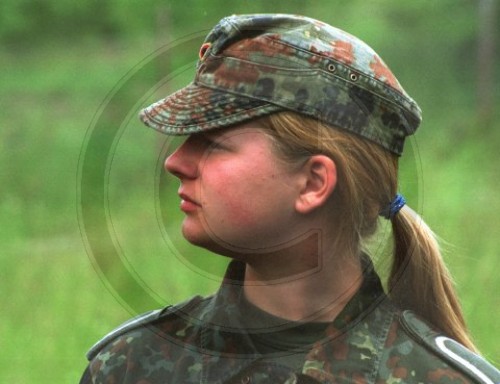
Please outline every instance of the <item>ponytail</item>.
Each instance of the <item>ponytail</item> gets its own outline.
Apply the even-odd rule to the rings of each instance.
[[[343,249],[346,254],[359,254],[363,241],[376,232],[379,215],[387,203],[393,199],[397,191],[398,158],[378,145],[339,129],[324,125],[317,121],[292,112],[281,112],[262,119],[263,125],[268,128],[278,154],[288,161],[292,161],[318,153],[326,154],[336,162],[338,183],[332,197],[333,206],[332,219],[343,225],[335,225],[338,250]],[[460,342],[473,351],[477,351],[469,336],[451,278],[442,259],[437,241],[433,233],[418,215],[405,205],[391,220],[394,240],[394,252],[392,268],[388,283],[389,296],[402,309],[411,309],[443,333]]]
[[[460,304],[456,294],[451,277],[443,261],[437,240],[433,232],[417,214],[406,205],[399,213],[392,218],[392,227],[394,240],[393,263],[388,282],[389,295],[396,305],[403,309],[410,309],[419,315],[445,334],[461,343],[472,351],[477,351],[467,331]]]

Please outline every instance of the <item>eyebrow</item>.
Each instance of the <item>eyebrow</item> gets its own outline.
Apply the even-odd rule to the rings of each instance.
[[[217,139],[217,136],[215,136],[209,132],[200,132],[195,135],[205,141],[210,142],[212,142]]]

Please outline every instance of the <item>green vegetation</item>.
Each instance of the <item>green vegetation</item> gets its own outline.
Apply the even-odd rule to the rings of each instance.
[[[500,351],[497,340],[500,330],[496,312],[500,306],[500,279],[497,272],[500,200],[497,196],[500,185],[497,168],[500,127],[499,113],[485,113],[477,103],[477,46],[480,39],[478,1],[454,0],[402,2],[349,0],[276,2],[269,6],[267,1],[184,1],[142,2],[124,1],[69,3],[4,0],[0,6],[0,126],[0,160],[3,166],[0,175],[0,241],[1,341],[0,382],[30,383],[77,382],[86,364],[84,354],[91,344],[137,311],[181,300],[196,293],[208,293],[216,289],[225,260],[187,246],[180,237],[178,203],[173,199],[178,182],[161,174],[161,160],[173,145],[162,136],[143,127],[135,118],[138,108],[190,81],[202,35],[227,13],[290,12],[306,14],[339,26],[364,39],[384,57],[409,93],[421,104],[425,120],[417,135],[408,144],[402,166],[401,189],[437,234],[447,242],[446,258],[455,279],[472,333],[484,354],[498,366]],[[107,225],[121,261],[120,265],[93,258],[90,247],[106,256],[107,244],[86,240],[93,230],[80,227],[77,213],[82,211],[77,188],[81,180],[81,156],[91,128],[98,124],[116,131],[107,160],[105,185]],[[500,75],[495,67],[490,79],[494,89],[494,105],[499,103]],[[135,291],[123,274],[128,274],[142,288]],[[149,66],[152,52],[158,52],[153,66]],[[103,209],[90,203],[85,209]],[[95,175],[96,186],[104,181]]]

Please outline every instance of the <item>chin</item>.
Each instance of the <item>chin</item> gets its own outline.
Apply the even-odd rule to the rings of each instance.
[[[189,243],[198,247],[204,248],[213,252],[215,248],[218,248],[217,244],[214,241],[207,233],[203,231],[199,231],[191,230],[187,228],[183,227],[182,232],[183,236]]]
[[[207,240],[208,236],[205,234],[194,233],[193,231],[190,231],[183,228],[182,232],[183,236],[187,241],[193,245],[205,248],[208,242]]]
[[[240,259],[244,258],[240,251],[239,253],[233,249],[231,249],[215,239],[214,239],[204,232],[202,233],[196,233],[183,229],[182,233],[185,239],[191,244],[198,247],[203,248],[209,251],[219,255],[242,260]]]

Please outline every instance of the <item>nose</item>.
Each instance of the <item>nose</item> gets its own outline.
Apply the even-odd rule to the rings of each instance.
[[[170,173],[179,178],[195,178],[197,175],[199,157],[190,139],[189,138],[169,156],[166,159],[164,165],[165,170]]]

